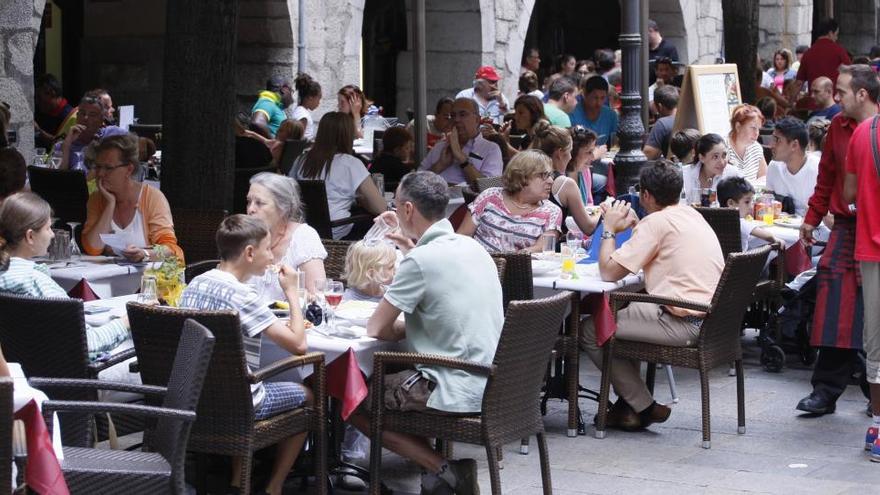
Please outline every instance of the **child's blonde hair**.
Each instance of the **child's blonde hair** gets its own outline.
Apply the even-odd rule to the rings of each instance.
[[[372,284],[383,284],[387,279],[386,267],[393,264],[396,259],[396,251],[384,241],[368,247],[363,241],[358,241],[350,246],[347,252],[344,269],[344,275],[349,286],[361,290]]]

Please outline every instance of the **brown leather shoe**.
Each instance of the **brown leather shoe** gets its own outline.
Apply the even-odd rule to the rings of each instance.
[[[618,428],[627,431],[632,431],[640,429],[642,425],[638,414],[622,399],[618,399],[611,408],[607,416],[606,427]]]
[[[647,427],[654,423],[662,423],[666,421],[671,414],[671,408],[663,404],[655,402],[646,410],[638,414],[642,427]]]

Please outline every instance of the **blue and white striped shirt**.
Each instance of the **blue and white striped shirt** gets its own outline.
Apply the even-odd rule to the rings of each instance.
[[[52,279],[48,268],[44,265],[25,259],[17,257],[11,257],[7,270],[0,272],[0,292],[44,298],[68,298],[67,293]],[[130,336],[128,326],[121,320],[115,319],[105,324],[97,327],[86,325],[87,346],[89,357],[92,361],[100,354],[111,350],[116,347]]]
[[[239,316],[247,365],[251,371],[258,370],[260,363],[261,332],[273,324],[277,319],[255,289],[239,281],[233,274],[217,269],[213,269],[193,279],[183,292],[180,302],[180,307],[214,311],[221,310],[237,311]],[[261,382],[251,385],[255,408],[260,405],[265,396],[265,391]]]

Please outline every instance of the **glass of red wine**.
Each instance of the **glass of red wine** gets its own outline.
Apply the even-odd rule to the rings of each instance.
[[[344,284],[340,281],[328,280],[325,292],[324,293],[324,297],[330,311],[329,310],[330,331],[335,333],[336,325],[335,311],[342,299],[344,291]]]

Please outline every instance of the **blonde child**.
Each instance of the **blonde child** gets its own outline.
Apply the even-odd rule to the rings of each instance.
[[[343,300],[359,300],[379,302],[384,294],[386,285],[390,284],[395,274],[396,258],[396,250],[384,241],[369,246],[363,241],[358,241],[349,247],[345,260],[344,273],[348,287],[343,296]]]

